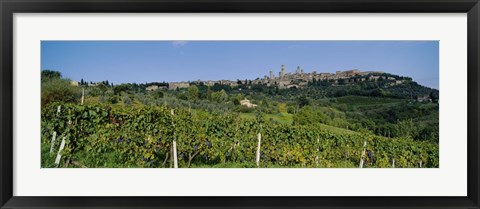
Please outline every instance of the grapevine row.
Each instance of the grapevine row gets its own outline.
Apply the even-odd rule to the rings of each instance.
[[[358,167],[364,143],[366,140],[368,149],[374,157],[363,156],[367,159],[366,167],[392,167],[395,159],[395,167],[438,167],[438,145],[405,138],[386,138],[370,134],[346,131],[342,132],[330,130],[318,124],[301,125],[281,124],[266,122],[260,116],[255,119],[244,119],[233,113],[215,114],[199,111],[190,111],[186,109],[174,109],[175,114],[165,107],[150,107],[114,109],[110,106],[98,105],[83,105],[63,104],[60,115],[57,111],[58,103],[42,107],[42,147],[50,147],[52,133],[56,132],[61,137],[65,137],[66,145],[62,153],[63,162],[60,166],[70,166],[69,162],[75,161],[86,167],[170,167],[172,162],[172,141],[176,140],[178,157],[181,167],[189,167],[193,164],[209,166],[230,163],[247,167],[254,167],[258,133],[262,133],[260,167]],[[52,163],[42,159],[42,167],[54,167]],[[48,149],[42,149],[42,154],[48,155]],[[58,147],[61,140],[57,140],[53,147]],[[107,158],[114,163],[106,164]]]

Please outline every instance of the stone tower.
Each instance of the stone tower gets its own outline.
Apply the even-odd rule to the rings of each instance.
[[[297,66],[296,74],[299,75],[301,70],[300,71],[300,66]]]
[[[270,71],[270,78],[271,80],[275,79],[275,77],[273,71]]]
[[[280,79],[283,79],[285,75],[285,67],[282,63],[281,68],[281,72],[279,73]]]

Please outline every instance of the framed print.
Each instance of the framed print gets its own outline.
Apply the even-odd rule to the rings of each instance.
[[[1,67],[1,196],[1,208],[139,208],[208,208],[212,207],[239,208],[313,207],[324,208],[479,208],[478,153],[478,46],[479,6],[477,0],[457,1],[320,1],[179,1],[39,1],[1,1]]]

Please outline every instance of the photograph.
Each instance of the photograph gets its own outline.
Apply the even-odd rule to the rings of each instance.
[[[317,169],[350,168],[439,168],[439,40],[210,40],[43,40],[40,44],[41,52],[39,73],[41,81],[41,168],[216,168],[289,169],[300,168]]]

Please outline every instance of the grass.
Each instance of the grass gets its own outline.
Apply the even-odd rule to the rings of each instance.
[[[356,96],[343,96],[345,97],[341,97],[337,98],[337,102],[341,104],[345,104],[353,106],[364,106],[379,105],[386,104],[399,103],[405,101],[404,99],[388,98],[376,97]]]
[[[293,115],[288,113],[286,113],[280,112],[282,113],[272,114],[266,114],[265,117],[266,120],[272,120],[280,123],[287,124],[291,124],[293,121]],[[241,118],[250,119],[255,119],[255,114],[253,113],[241,113],[240,116]]]
[[[241,118],[248,119],[255,119],[255,114],[253,113],[241,113],[240,116]]]
[[[43,143],[42,142],[41,149],[41,166],[42,168],[51,167],[56,167],[55,163],[54,163],[56,158],[57,152],[55,151],[51,153],[50,152],[50,146],[47,145],[49,144]]]

